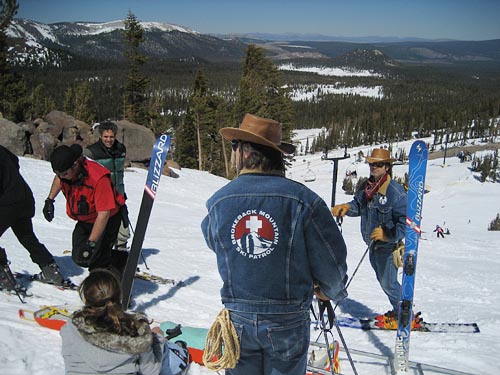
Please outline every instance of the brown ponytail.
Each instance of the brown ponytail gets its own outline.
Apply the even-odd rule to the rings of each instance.
[[[83,318],[87,324],[95,327],[97,331],[115,333],[121,335],[134,336],[138,336],[136,321],[133,314],[129,314],[124,311],[121,304],[122,295],[121,286],[115,275],[110,271],[106,269],[97,269],[92,271],[86,279],[81,284],[79,290],[80,296],[85,306],[74,314],[74,318]]]

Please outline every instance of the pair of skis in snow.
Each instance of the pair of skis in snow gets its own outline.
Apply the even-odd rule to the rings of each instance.
[[[412,328],[412,331],[434,333],[478,333],[481,332],[477,323],[466,323],[444,322],[429,322],[421,321],[419,324]],[[350,317],[345,317],[341,316],[341,317],[336,318],[339,326],[365,330],[395,330],[391,328],[384,328],[376,318],[366,318],[366,319]]]
[[[408,196],[405,239],[405,249],[403,259],[403,270],[401,296],[397,317],[398,321],[398,325],[396,337],[394,360],[394,369],[398,375],[408,373],[409,369],[409,356],[411,325],[413,318],[413,302],[418,249],[419,240],[421,233],[421,225],[423,202],[425,190],[425,182],[428,153],[426,144],[422,140],[417,140],[412,144],[409,155],[408,190]]]

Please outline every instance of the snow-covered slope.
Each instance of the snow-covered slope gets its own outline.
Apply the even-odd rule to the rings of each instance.
[[[448,334],[412,333],[410,359],[428,364],[450,368],[472,374],[496,375],[500,367],[494,359],[500,350],[500,279],[498,275],[500,261],[496,254],[500,246],[500,232],[487,232],[488,225],[500,211],[500,189],[498,184],[480,183],[469,169],[469,163],[460,163],[458,158],[449,155],[443,168],[443,159],[430,160],[426,184],[431,188],[424,198],[422,226],[423,231],[416,279],[415,308],[422,311],[425,320],[436,322],[477,322],[481,330],[479,334]],[[136,309],[145,311],[156,322],[171,320],[187,325],[208,328],[222,307],[219,297],[220,282],[214,255],[206,247],[199,226],[204,215],[206,198],[228,181],[203,172],[182,168],[177,179],[162,177],[144,244],[144,255],[151,272],[162,276],[190,281],[186,287],[153,284],[143,281],[135,281],[134,296]],[[45,304],[79,306],[80,302],[76,292],[59,290],[49,285],[34,284],[31,289],[34,294],[24,305],[15,297],[0,293],[0,308],[3,314],[0,323],[0,364],[2,375],[63,375],[64,371],[58,332],[42,328],[31,322],[19,319],[18,308],[35,310]],[[71,234],[74,224],[66,215],[62,195],[56,200],[56,217],[51,224],[44,220],[41,210],[53,176],[49,163],[28,158],[21,158],[21,172],[32,188],[37,204],[37,212],[33,221],[36,234],[55,256],[66,273],[79,284],[88,272],[72,264],[70,256],[62,253],[71,247]],[[367,316],[386,311],[390,307],[366,258],[349,286],[349,297],[338,309],[339,316]],[[323,161],[318,154],[297,157],[287,176],[302,182],[310,169],[317,179],[306,184],[330,204],[333,162]],[[342,328],[349,348],[387,355],[393,353],[395,333]],[[359,219],[347,217],[341,228],[348,247],[349,276],[353,272],[366,248],[359,235]],[[37,268],[9,229],[0,239],[0,246],[6,247],[13,271],[38,272]],[[131,221],[136,221],[147,171],[133,168],[126,171],[125,180]],[[360,149],[367,153],[369,147],[347,150],[352,157],[339,162],[336,202],[341,203],[352,199],[340,189],[346,170],[356,170],[359,176],[368,176],[367,164],[355,162],[355,156]],[[389,366],[382,361],[353,355],[358,374],[390,374]],[[451,235],[439,240],[432,231],[437,224],[450,229]],[[345,355],[341,353],[343,374],[354,374]],[[211,374],[209,370],[193,364],[189,374]],[[401,165],[394,168],[395,175],[403,176],[407,166]],[[330,156],[343,155],[343,150],[330,152]],[[318,331],[312,330],[312,339],[318,338]],[[410,142],[398,144],[409,149]],[[426,375],[440,373],[425,371]],[[297,137],[308,135],[300,132]]]

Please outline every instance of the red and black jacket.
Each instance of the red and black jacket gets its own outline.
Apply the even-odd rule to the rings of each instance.
[[[114,207],[110,209],[110,218],[118,213],[120,209],[125,203],[125,197],[116,190],[111,181],[109,170],[95,161],[84,158],[82,164],[82,171],[76,180],[71,182],[61,179],[61,186],[67,202],[66,207],[67,215],[74,220],[94,223],[98,213],[96,207],[96,185],[103,178],[108,179],[112,190],[112,195],[109,196],[109,199],[114,201]]]

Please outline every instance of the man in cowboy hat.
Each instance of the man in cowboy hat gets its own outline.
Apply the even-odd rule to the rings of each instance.
[[[51,188],[43,209],[44,218],[49,222],[53,220],[55,211],[54,204],[56,196],[62,191],[66,199],[66,212],[69,217],[77,222],[72,235],[72,258],[75,263],[90,270],[97,268],[108,268],[116,272],[121,278],[121,259],[113,259],[111,250],[115,242],[122,218],[120,214],[121,207],[125,202],[125,198],[112,186],[109,170],[97,162],[82,156],[82,147],[76,143],[70,146],[64,145],[55,148],[50,157],[51,166],[55,174]]]
[[[229,310],[232,322],[241,336],[240,346],[241,356],[235,368],[226,370],[226,375],[282,374],[303,375],[306,371],[310,329],[309,309],[314,295],[314,284],[318,286],[316,294],[322,299],[339,301],[347,295],[345,289],[346,267],[346,249],[344,241],[325,202],[307,187],[286,178],[283,154],[292,154],[295,149],[294,145],[281,141],[281,124],[272,120],[246,114],[239,128],[222,128],[220,134],[231,143],[239,176],[216,192],[207,202],[208,213],[201,225],[207,245],[216,253],[218,267],[223,283],[221,294],[222,303]]]
[[[397,327],[396,315],[401,294],[401,286],[397,279],[398,269],[393,260],[393,252],[397,247],[398,242],[405,238],[405,225],[407,201],[407,195],[403,187],[392,178],[392,163],[397,160],[390,157],[389,151],[385,149],[374,149],[371,155],[366,158],[370,169],[370,177],[359,189],[351,202],[334,206],[331,210],[334,216],[340,217],[348,216],[352,217],[361,216],[360,228],[363,239],[370,248],[370,261],[380,285],[387,296],[392,306],[391,310],[385,314],[377,316],[379,320],[383,321],[392,328]]]

